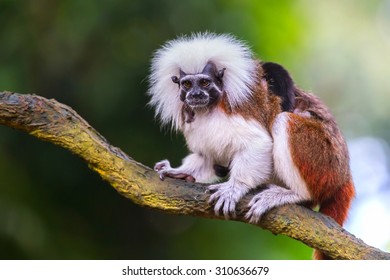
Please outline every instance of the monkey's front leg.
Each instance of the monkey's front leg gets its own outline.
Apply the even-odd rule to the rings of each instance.
[[[163,180],[167,177],[176,179],[180,179],[184,180],[188,182],[195,182],[195,178],[191,175],[187,173],[184,172],[186,171],[179,168],[172,168],[169,161],[167,160],[163,160],[155,164],[154,169],[154,170],[158,172],[160,176],[160,179]]]
[[[182,165],[176,168],[172,168],[168,160],[163,160],[159,162],[154,166],[154,170],[158,172],[162,180],[167,177],[178,179],[183,179],[187,181],[192,182],[208,183],[215,182],[218,178],[213,168],[213,162],[210,160],[198,154],[194,153],[189,155],[183,159]]]
[[[210,196],[209,203],[215,202],[215,206],[214,209],[217,216],[221,210],[227,220],[230,216],[235,217],[235,207],[239,200],[252,189],[253,189],[269,180],[272,172],[272,140],[259,143],[259,145],[252,145],[251,149],[246,149],[235,154],[230,166],[230,177],[228,181],[222,183],[209,186],[209,189],[214,193]]]

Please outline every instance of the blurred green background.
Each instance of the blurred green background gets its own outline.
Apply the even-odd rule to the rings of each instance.
[[[297,84],[321,97],[334,113],[350,144],[353,170],[358,191],[348,227],[357,236],[383,249],[389,249],[390,231],[389,187],[390,95],[390,2],[382,0],[360,1],[313,1],[185,0],[181,1],[125,0],[107,1],[46,0],[26,1],[0,0],[0,89],[22,93],[35,93],[71,106],[114,145],[119,147],[138,161],[150,166],[166,157],[178,165],[187,152],[181,136],[160,129],[151,109],[147,107],[147,77],[152,54],[164,42],[179,35],[202,31],[228,32],[246,41],[263,60],[281,63],[290,71]],[[301,243],[242,223],[173,216],[140,207],[119,195],[81,160],[62,149],[6,127],[0,127],[0,258],[5,259],[310,259],[312,250]],[[373,232],[385,232],[381,244],[375,244],[379,237],[366,232],[369,226]],[[374,225],[372,217],[379,212],[381,208],[384,218]]]

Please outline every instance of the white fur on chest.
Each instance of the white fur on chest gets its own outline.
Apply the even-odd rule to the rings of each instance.
[[[224,166],[228,166],[234,155],[238,152],[248,149],[256,149],[256,147],[262,147],[265,145],[272,145],[272,140],[267,130],[254,120],[247,120],[242,117],[237,115],[229,116],[218,108],[210,112],[199,114],[195,114],[195,118],[193,122],[184,124],[183,133],[186,138],[188,147],[191,151],[212,159],[214,162]],[[268,155],[266,155],[263,160],[268,160]]]

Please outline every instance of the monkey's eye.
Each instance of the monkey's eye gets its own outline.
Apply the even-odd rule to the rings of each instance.
[[[204,88],[208,87],[211,83],[210,80],[206,79],[202,79],[199,81],[199,85]]]
[[[184,81],[180,84],[186,89],[190,89],[192,86],[192,82],[187,80]]]

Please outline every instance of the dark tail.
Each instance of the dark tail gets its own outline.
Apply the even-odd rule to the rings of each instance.
[[[338,192],[332,197],[321,204],[319,211],[324,214],[332,218],[342,227],[347,217],[348,213],[353,197],[354,199],[355,191],[354,186],[352,180],[351,181],[339,188]],[[315,250],[313,255],[314,259],[321,260],[327,260],[332,259],[326,255],[322,252],[318,250]]]

